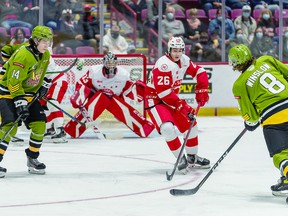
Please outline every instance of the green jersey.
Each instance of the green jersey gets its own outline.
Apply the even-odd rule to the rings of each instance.
[[[277,113],[281,111],[280,107],[287,108],[288,100],[288,82],[287,84],[288,76],[288,66],[287,66],[274,58],[270,56],[262,56],[257,59],[252,65],[243,72],[235,82],[233,86],[233,92],[234,96],[238,101],[240,107],[240,111],[242,116],[246,121],[254,123],[258,121],[266,118],[265,113],[267,113],[267,109],[273,110],[268,117]],[[285,119],[280,120],[278,117],[277,121],[273,120],[272,124],[276,124],[281,123],[282,120],[287,121],[286,116]],[[268,123],[271,124],[271,121]],[[282,105],[286,105],[283,107]]]
[[[10,47],[10,54],[13,53],[9,60],[4,64],[2,69],[3,75],[2,79],[0,79],[0,98],[14,98],[18,96],[31,96],[35,94],[41,86],[48,66],[50,57],[50,53],[48,50],[44,53],[37,56],[33,53],[30,47],[23,45],[19,49],[17,45],[14,47]],[[15,51],[16,47],[18,49]]]

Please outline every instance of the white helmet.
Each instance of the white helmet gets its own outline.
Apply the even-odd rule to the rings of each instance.
[[[183,53],[184,52],[185,46],[183,39],[180,37],[171,37],[168,42],[168,53],[170,53],[172,48],[178,48],[182,49]]]

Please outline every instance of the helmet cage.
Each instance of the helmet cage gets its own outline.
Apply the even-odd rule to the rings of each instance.
[[[112,52],[108,52],[104,57],[103,60],[103,64],[104,66],[111,74],[114,73],[115,70],[117,66],[118,62],[117,58]]]

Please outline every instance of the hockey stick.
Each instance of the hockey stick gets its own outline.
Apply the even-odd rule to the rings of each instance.
[[[55,104],[49,100],[47,98],[43,97],[43,101],[44,99],[45,101],[53,106],[69,117],[73,120],[80,124],[80,125],[85,127],[88,128],[94,125],[95,123],[96,125],[96,122],[92,122],[94,121],[90,122],[84,123],[80,121],[70,114],[64,110],[60,107]]]
[[[170,190],[170,194],[176,196],[183,196],[192,195],[196,193],[205,182],[218,166],[221,162],[227,155],[240,139],[246,132],[247,130],[245,127],[242,131],[228,148],[222,155],[214,165],[209,171],[206,175],[196,187],[191,189],[172,189]]]
[[[82,107],[79,107],[80,111],[84,117],[87,121],[88,122],[93,122],[92,118],[88,115],[88,112],[84,106],[80,106]],[[93,131],[97,136],[98,138],[102,140],[106,139],[106,136],[97,128],[95,124],[93,126]]]
[[[66,73],[66,72],[70,71],[71,68],[74,67],[78,60],[78,56],[72,63],[70,66],[63,70],[59,71],[46,72],[46,74],[53,74],[62,73]]]
[[[8,131],[6,131],[4,135],[2,137],[0,142],[1,144],[10,133],[13,129],[18,123],[21,119],[22,118],[22,114],[20,114],[11,126]],[[38,98],[39,97],[34,97],[32,101],[31,100],[30,105],[29,103],[27,107],[29,110],[29,108]]]
[[[187,142],[188,138],[193,127],[194,123],[196,120],[194,117],[193,120],[192,120],[188,131],[185,138],[184,137],[184,142],[182,146],[181,147],[179,154],[176,161],[174,165],[174,167],[171,174],[168,173],[168,171],[166,171],[166,177],[168,181],[172,180],[173,177],[175,173],[180,160],[181,160],[182,155]],[[199,103],[198,105],[195,112],[195,116],[197,115],[200,108],[200,107]]]

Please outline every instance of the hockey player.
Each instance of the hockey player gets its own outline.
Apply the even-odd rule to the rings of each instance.
[[[85,75],[81,77],[79,81],[76,84],[75,92],[70,99],[71,103],[74,108],[78,108],[84,106],[93,120],[96,120],[101,113],[106,110],[113,114],[118,120],[122,122],[135,133],[141,137],[146,137],[154,130],[154,125],[143,117],[143,115],[136,110],[126,102],[125,103],[124,97],[126,97],[140,101],[143,100],[145,86],[142,82],[138,81],[134,83],[130,79],[130,74],[124,68],[117,66],[117,58],[113,53],[109,52],[103,57],[103,65],[91,66]],[[65,131],[74,138],[80,137],[86,129],[84,126],[80,126],[76,121],[71,120],[64,127]],[[75,116],[80,122],[84,117],[80,110]],[[135,86],[138,96],[134,95],[132,90]]]
[[[53,143],[67,143],[66,134],[63,127],[64,125],[64,114],[59,110],[50,104],[43,100],[41,100],[41,104],[44,106],[45,112],[47,119],[46,128],[46,132],[44,136],[52,139]],[[60,105],[68,88],[67,75],[64,73],[60,73],[56,75],[54,74],[49,74],[45,76],[51,80],[51,85],[46,96],[45,97],[52,102],[58,106]],[[48,71],[62,71],[55,63],[52,57],[50,57],[50,62],[48,67]],[[50,53],[53,51],[49,49]]]
[[[272,194],[276,196],[283,195],[288,196],[288,110],[288,67],[273,57],[271,56],[262,56],[257,59],[253,57],[250,50],[246,45],[241,44],[231,48],[228,55],[229,63],[235,71],[239,71],[241,74],[235,82],[233,86],[233,93],[239,104],[241,114],[244,120],[244,124],[248,131],[253,131],[261,124],[263,128],[263,133],[270,156],[273,160],[275,167],[280,170],[281,178],[276,185],[271,186]]]
[[[39,153],[45,131],[45,125],[46,117],[42,107],[37,99],[33,103],[29,104],[34,98],[40,99],[47,93],[49,86],[49,80],[44,78],[49,62],[50,54],[47,49],[51,45],[53,37],[51,30],[45,26],[37,26],[33,29],[28,46],[21,46],[10,58],[3,66],[2,70],[3,74],[0,80],[0,108],[2,123],[0,133],[1,142],[0,145],[0,160],[1,162],[10,142],[10,137],[15,135],[17,131],[17,126],[13,127],[8,136],[3,137],[6,132],[10,130],[13,124],[19,115],[21,116],[21,121],[25,122],[26,127],[31,130],[29,146],[25,151],[27,156],[27,164],[29,173],[34,174],[45,174],[45,164],[38,161]],[[6,172],[6,168],[0,167],[0,177],[4,177]]]
[[[194,116],[194,109],[186,103],[186,101],[180,99],[178,94],[183,78],[186,73],[197,79],[196,92],[196,101],[203,107],[209,98],[208,93],[208,77],[206,71],[201,67],[193,63],[184,53],[185,45],[181,37],[172,37],[168,42],[168,49],[166,54],[158,59],[151,73],[151,77],[148,80],[146,91],[146,97],[148,101],[148,105],[147,109],[152,121],[156,127],[157,131],[165,138],[169,148],[176,158],[178,158],[181,147],[181,143],[178,137],[174,126],[176,126],[180,132],[186,134],[189,128],[191,120],[190,118]],[[198,151],[198,135],[197,122],[195,121],[185,147],[187,158],[184,154],[179,163],[178,170],[186,174],[191,167],[204,168],[210,168],[210,161],[197,155]]]
[[[48,137],[52,139],[54,143],[66,143],[67,141],[66,134],[63,128],[64,122],[64,116],[62,112],[44,100],[40,100],[40,102],[44,108],[47,119],[46,128],[46,132],[44,137]],[[46,74],[47,79],[51,80],[51,85],[45,99],[51,100],[55,104],[59,106],[60,102],[61,103],[68,88],[67,78],[65,73],[60,73],[56,75],[54,74]],[[10,45],[10,44],[3,47],[1,51],[3,61],[6,62],[16,50],[20,47],[24,45],[28,45],[28,43],[22,43],[24,44]],[[56,65],[54,59],[50,56],[49,64],[47,70],[48,71],[61,71],[60,67]],[[16,137],[12,137],[11,141],[14,142],[25,141]],[[0,76],[4,76],[4,71],[0,71]],[[52,54],[52,50],[50,46],[48,49],[51,55]]]

